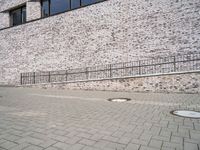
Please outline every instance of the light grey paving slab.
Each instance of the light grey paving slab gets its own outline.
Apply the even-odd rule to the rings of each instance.
[[[30,146],[32,144],[25,143],[21,143],[23,144],[20,144],[10,149],[13,150],[22,150]]]
[[[126,150],[139,150],[140,146],[140,145],[130,143],[130,145],[129,143],[125,149]]]
[[[38,145],[44,148],[46,148],[58,142],[59,141],[51,140],[53,139],[49,139],[40,144]]]
[[[161,149],[162,145],[163,142],[159,140],[154,140],[152,139],[149,144],[150,147],[155,148]]]
[[[84,145],[91,146],[95,144],[96,142],[97,141],[87,139],[83,139],[79,141],[79,143]]]
[[[57,148],[53,147],[49,147],[44,150],[60,150]]]
[[[86,146],[81,144],[77,143],[79,144],[74,144],[73,146],[68,149],[70,150],[80,150],[84,148]]]
[[[10,149],[18,145],[18,144],[13,142],[7,141],[5,142],[1,144],[0,143],[0,147],[6,149]]]
[[[137,149],[184,150],[183,144],[187,148],[196,148],[200,142],[200,119],[187,119],[171,115],[169,111],[176,109],[190,108],[200,112],[200,99],[199,95],[175,94],[141,93],[109,92],[85,91],[72,91],[32,89],[0,88],[4,99],[0,101],[0,149],[15,150],[24,149],[38,149],[57,150],[72,149],[113,150],[120,149],[133,150]],[[117,96],[130,97],[135,101],[122,103],[111,103],[105,99]],[[54,97],[40,96],[36,96],[33,94],[42,95],[55,95]],[[70,97],[78,97],[84,98],[75,98],[71,99]]]
[[[52,146],[60,149],[65,150],[66,150],[70,148],[71,146],[68,144],[59,142],[55,144]]]
[[[29,146],[23,150],[42,150],[43,148],[37,146],[31,145],[33,146]]]
[[[199,150],[199,149],[197,144],[189,143],[185,142],[184,145],[184,150]]]

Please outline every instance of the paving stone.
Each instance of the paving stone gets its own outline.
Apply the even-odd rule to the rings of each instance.
[[[31,137],[26,137],[22,138],[18,140],[15,141],[20,144],[23,143],[29,143],[34,145],[38,145],[42,143],[43,141],[42,140]]]
[[[6,140],[4,139],[0,139],[0,144],[6,142]]]
[[[194,127],[196,131],[197,130],[200,131],[200,124],[198,123],[194,123]]]
[[[63,136],[68,132],[61,130],[56,130],[52,133],[54,134]]]
[[[200,131],[190,131],[191,138],[194,139],[198,139],[196,140],[200,139]]]
[[[53,139],[54,140],[62,142],[64,142],[69,138],[65,136],[56,135],[54,134],[50,134],[49,136],[48,134],[48,137]]]
[[[57,141],[50,139],[49,140],[42,142],[44,143],[42,143],[38,145],[44,148],[46,148],[58,142],[59,141]]]
[[[105,136],[101,139],[106,140],[113,142],[117,142],[119,139],[115,137],[109,136]]]
[[[80,137],[85,138],[89,138],[93,135],[86,133],[81,133],[76,136]]]
[[[123,137],[121,136],[125,134],[125,132],[121,131],[117,131],[113,134],[112,135],[112,136],[120,138],[118,137]]]
[[[13,147],[17,146],[18,144],[13,142],[7,141],[5,142],[0,144],[0,146],[1,148],[10,149]]]
[[[171,136],[166,136],[168,137],[164,136],[153,136],[152,139],[165,141],[168,142],[170,141]]]
[[[70,132],[65,135],[65,136],[70,137],[70,138],[75,136],[81,133],[77,131],[70,131]],[[68,132],[68,129],[67,130]]]
[[[171,136],[172,132],[168,130],[163,128],[160,133],[160,136],[169,137]]]
[[[117,142],[121,144],[128,144],[131,140],[131,138],[127,137],[124,137],[120,138]]]
[[[128,144],[125,150],[139,150],[140,146],[140,145],[129,143],[131,144]]]
[[[48,138],[47,135],[39,133],[36,133],[29,135],[34,138],[44,140],[44,141]]]
[[[21,150],[26,148],[31,145],[27,143],[23,143],[21,144],[20,144],[10,149],[13,150]]]
[[[162,146],[161,150],[177,150],[175,148],[163,147]]]
[[[78,143],[78,140],[79,142],[82,138],[74,136],[74,137],[69,138],[65,140],[65,143],[69,144],[73,144]]]
[[[36,146],[32,146],[34,145],[30,146],[29,146],[23,150],[42,150],[43,148]]]
[[[184,145],[184,149],[187,150],[198,150],[198,145],[197,144],[189,143],[185,142]]]
[[[58,142],[52,146],[58,148],[60,149],[65,150],[66,150],[70,148],[71,146],[70,145],[65,143]]]
[[[102,137],[106,136],[102,134],[95,134],[88,139],[90,139],[98,141],[98,140],[102,139]]]
[[[142,146],[141,145],[140,150],[160,150],[160,149],[148,147],[146,146]]]
[[[57,148],[53,147],[49,147],[44,150],[60,150]]]
[[[140,137],[141,140],[148,141],[152,138],[152,135],[145,133],[143,133]]]
[[[172,136],[171,137],[171,142],[175,143],[179,143],[182,144],[183,142],[183,138],[182,137]]]
[[[175,148],[180,150],[183,149],[183,145],[181,144],[169,142],[163,142],[163,147]]]
[[[136,144],[141,145],[147,146],[149,142],[149,141],[142,140],[138,139],[132,139],[131,142],[132,143]]]
[[[77,143],[79,144],[74,144],[73,146],[68,149],[70,150],[80,150],[84,147],[86,146],[81,144]]]
[[[3,138],[9,141],[13,141],[13,142],[21,138],[20,136],[12,135],[8,135],[5,137]]]
[[[78,142],[81,144],[85,144],[83,145],[91,146],[95,144],[97,142],[92,140],[87,139],[83,139]]]
[[[184,142],[192,143],[195,144],[199,144],[200,142],[200,140],[198,139],[196,139],[184,138]]]
[[[99,150],[99,149],[92,147],[86,146],[81,150]]]
[[[152,139],[149,144],[150,147],[158,148],[161,149],[162,143],[162,141],[156,140],[154,140]]]
[[[104,149],[109,143],[109,141],[101,140],[98,141],[92,146],[97,148]]]
[[[116,149],[120,150],[124,150],[126,146],[126,145],[113,142],[109,142],[106,146],[106,148]]]

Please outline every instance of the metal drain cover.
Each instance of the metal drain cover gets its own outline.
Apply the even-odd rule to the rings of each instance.
[[[174,115],[182,117],[192,118],[196,119],[200,119],[200,112],[195,111],[183,110],[177,110],[170,112]]]
[[[111,98],[109,99],[108,100],[108,101],[115,102],[124,102],[132,100],[129,98]]]

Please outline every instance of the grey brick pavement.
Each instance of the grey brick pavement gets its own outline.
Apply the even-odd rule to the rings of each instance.
[[[175,109],[183,109],[200,111],[200,95],[174,94],[137,93],[103,92],[76,91],[52,90],[16,88],[0,88],[0,150],[88,150],[200,150],[200,119],[191,119],[172,116],[169,112]],[[133,100],[125,103],[109,102],[105,99],[115,97],[125,97],[130,98]]]

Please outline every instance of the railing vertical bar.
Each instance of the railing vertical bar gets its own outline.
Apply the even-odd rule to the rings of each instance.
[[[22,86],[23,83],[23,74],[21,72],[20,77],[20,82]]]
[[[36,82],[35,77],[35,72],[33,72],[33,84],[37,83]]]
[[[29,82],[28,80],[29,84],[31,84],[31,80],[30,73],[29,71],[28,76]]]
[[[174,68],[174,72],[176,72],[176,57],[174,55],[173,60]]]
[[[112,78],[112,64],[110,64],[109,67],[110,78]]]
[[[68,71],[66,69],[65,76],[65,80],[68,81]]]
[[[48,75],[48,82],[51,82],[51,72],[49,70]]]
[[[88,67],[86,67],[85,72],[86,76],[86,80],[88,80],[89,76],[88,75]]]
[[[141,75],[141,61],[139,59],[138,64],[138,68],[139,66],[138,70],[139,68],[139,75]]]

